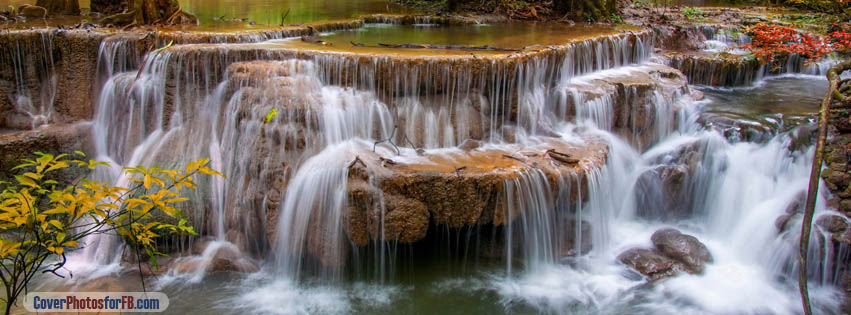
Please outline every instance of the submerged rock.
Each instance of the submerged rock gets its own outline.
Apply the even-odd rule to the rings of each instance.
[[[618,256],[618,260],[654,281],[677,274],[679,270],[679,263],[672,259],[663,255],[656,250],[641,248],[634,248],[626,251]]]
[[[593,248],[592,233],[592,227],[590,223],[586,221],[581,221],[578,236],[576,232],[576,221],[571,219],[567,224],[562,232],[564,236],[559,252],[560,256],[564,257],[567,256],[577,256],[587,254]],[[578,246],[577,245],[577,236],[580,238]]]
[[[794,217],[798,215],[795,213],[787,213],[778,217],[775,221],[775,227],[777,228],[778,232],[778,233],[782,233],[786,231],[789,226],[789,221]]]
[[[651,241],[658,250],[665,255],[682,263],[688,272],[698,274],[703,272],[705,263],[712,262],[713,258],[706,246],[693,236],[682,233],[675,229],[668,228],[656,231],[651,237]]]
[[[821,215],[816,221],[816,225],[817,225],[827,232],[832,233],[842,232],[848,228],[848,224],[846,220],[842,217],[837,215]]]
[[[259,271],[259,266],[250,258],[246,256],[240,251],[238,247],[230,243],[218,241],[207,241],[199,244],[197,248],[193,249],[194,252],[200,252],[200,255],[194,256],[180,257],[175,259],[167,265],[167,272],[184,273],[196,273],[203,272],[207,273],[220,272],[231,272],[250,273]]]
[[[682,271],[692,274],[699,274],[703,272],[705,264],[713,261],[712,256],[704,244],[691,235],[683,234],[678,230],[670,228],[657,230],[650,238],[655,248],[651,249],[639,248],[630,249],[618,256],[618,260],[622,262],[631,268],[648,277],[653,281],[670,276],[673,276]]]

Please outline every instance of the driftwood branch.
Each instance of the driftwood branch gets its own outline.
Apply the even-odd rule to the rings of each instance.
[[[457,177],[461,177],[460,176],[461,171],[463,171],[467,169],[467,166],[461,166],[463,167],[459,167],[455,168],[455,173]]]
[[[300,41],[304,42],[328,46],[332,46],[332,44],[324,41],[312,36],[302,36]]]
[[[515,160],[520,162],[524,164],[526,164],[526,162],[522,159],[521,158],[506,154],[505,153],[502,157]]]
[[[397,153],[397,155],[401,153],[399,149],[393,141],[392,141],[398,127],[394,126],[393,131],[392,129],[391,134],[387,139],[379,140],[374,142],[373,151],[374,153],[377,145],[381,143],[386,142],[390,143]]]
[[[554,149],[546,150],[546,154],[551,158],[562,163],[569,164],[576,164],[580,162],[580,160],[570,156],[569,154],[559,152]]]
[[[386,158],[382,157],[379,156],[379,161],[383,164],[381,165],[385,167],[388,165],[396,165],[397,163],[391,159]]]
[[[367,167],[365,163],[361,160],[359,156],[356,156],[354,160],[349,164],[347,168],[350,169],[356,165],[359,164],[365,168]]]
[[[376,147],[378,144],[386,142],[391,144],[394,148],[398,154],[402,154],[400,150],[393,140],[399,126],[395,124],[390,136],[386,139],[379,140],[374,142],[373,148],[373,152],[375,152]],[[407,134],[402,133],[403,139],[407,144],[411,146],[411,148],[415,150],[418,155],[422,155],[424,151],[423,149],[418,147],[408,138]]]
[[[851,69],[851,61],[847,61],[833,67],[828,71],[827,76],[829,83],[829,87],[821,104],[819,112],[817,142],[812,165],[800,239],[798,281],[802,302],[803,310],[806,315],[811,315],[812,311],[808,293],[807,264],[808,249],[812,223],[814,214],[824,157],[824,151],[828,128],[830,107],[833,102],[838,91],[840,80],[840,74],[847,70]],[[843,102],[841,97],[838,101]],[[840,95],[843,98],[848,96]]]

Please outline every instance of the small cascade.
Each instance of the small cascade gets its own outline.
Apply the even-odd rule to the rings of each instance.
[[[688,78],[689,83],[697,85],[718,86],[731,87],[752,85],[770,76],[797,74],[823,76],[831,66],[836,63],[835,58],[827,57],[815,62],[808,60],[797,55],[791,55],[783,63],[762,64],[752,58],[744,57],[748,52],[737,47],[750,43],[750,38],[734,29],[704,27],[704,32],[712,35],[703,44],[704,48],[701,52],[671,55],[668,59],[668,65],[682,71]]]
[[[510,276],[513,270],[515,251],[521,252],[519,261],[527,263],[524,269],[534,272],[537,268],[536,264],[553,264],[556,260],[556,252],[555,228],[553,225],[555,217],[555,202],[548,182],[542,172],[535,170],[523,173],[516,179],[506,181],[505,186],[506,217],[517,217],[511,225],[506,228],[505,236],[506,240],[507,271]]]
[[[49,31],[38,32],[17,32],[9,37],[9,42],[3,44],[3,49],[0,49],[0,61],[5,66],[1,80],[9,82],[13,86],[3,86],[1,91],[4,96],[0,101],[0,109],[4,114],[4,121],[0,121],[0,126],[18,129],[35,129],[43,125],[51,123],[51,118],[54,112],[54,105],[57,95],[58,78],[56,72],[54,50],[53,44],[55,32]]]
[[[220,283],[214,272],[254,273],[221,290],[238,296],[222,307],[248,307],[259,312],[381,312],[403,301],[450,296],[484,300],[495,313],[632,313],[793,314],[797,309],[795,247],[798,198],[806,189],[812,145],[799,139],[807,119],[786,119],[759,140],[730,137],[708,114],[711,103],[739,101],[706,97],[687,84],[735,85],[753,82],[768,74],[760,65],[704,63],[704,56],[669,62],[687,74],[653,61],[654,33],[647,31],[600,36],[499,55],[370,54],[296,48],[274,38],[314,33],[309,27],[293,26],[263,33],[221,35],[164,33],[143,38],[103,35],[98,55],[93,129],[95,158],[112,164],[90,176],[125,186],[130,184],[121,168],[137,165],[175,167],[206,156],[227,178],[202,179],[181,209],[202,237],[168,239],[167,250],[176,254],[156,283],[162,290]],[[712,256],[698,271],[682,269],[656,278],[626,264],[620,254],[633,249],[656,251],[655,233],[670,227],[696,239]],[[810,249],[814,304],[823,314],[837,311],[836,286],[845,271],[840,265],[851,253],[839,235],[817,224]],[[86,239],[87,247],[70,257],[70,268],[95,276],[120,271],[124,249],[118,236],[107,234]],[[447,23],[443,18],[371,16],[350,23],[326,24],[327,29],[350,28],[368,23]],[[745,39],[705,26],[709,49],[729,48]],[[422,273],[422,254],[443,253],[450,262]],[[43,69],[20,70],[22,88],[34,77],[47,78],[55,65],[42,63]],[[784,71],[821,73],[792,59]],[[832,214],[821,195],[816,216]],[[27,55],[6,48],[1,58],[23,58]],[[281,293],[289,298],[287,306],[274,308]],[[319,297],[330,297],[335,305],[325,305]]]

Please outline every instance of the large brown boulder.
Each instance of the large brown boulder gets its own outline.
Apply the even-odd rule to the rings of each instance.
[[[663,254],[682,263],[688,272],[698,274],[703,272],[705,263],[712,262],[713,258],[706,246],[693,236],[684,234],[675,229],[667,228],[656,231],[652,236],[651,240],[655,247]]]
[[[618,256],[618,260],[640,273],[648,277],[653,281],[678,274],[681,264],[675,260],[665,256],[654,249],[634,248],[626,251]]]

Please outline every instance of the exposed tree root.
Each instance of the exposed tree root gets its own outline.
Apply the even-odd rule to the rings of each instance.
[[[120,26],[126,28],[144,25],[173,25],[196,24],[199,22],[197,17],[181,9],[177,0],[127,0],[127,11],[108,16],[101,20],[101,24],[105,25]]]
[[[48,15],[48,10],[43,7],[35,5],[24,4],[17,8],[16,14],[27,17],[35,17],[44,18]]]

